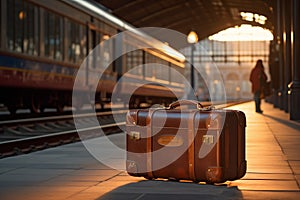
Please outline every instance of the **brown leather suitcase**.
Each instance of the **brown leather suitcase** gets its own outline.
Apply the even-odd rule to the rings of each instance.
[[[246,172],[245,147],[245,136],[246,118],[244,113],[236,110],[216,109],[209,107],[203,108],[199,102],[188,100],[182,100],[173,103],[167,108],[155,108],[135,110],[130,110],[127,115],[126,123],[127,143],[127,160],[126,165],[128,174],[135,176],[142,176],[148,179],[162,178],[180,180],[191,180],[195,182],[220,183],[230,180],[234,180],[243,177]],[[190,109],[184,107],[183,104],[195,107]]]

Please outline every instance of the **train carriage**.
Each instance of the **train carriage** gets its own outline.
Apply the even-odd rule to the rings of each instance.
[[[167,45],[136,30],[131,26],[109,14],[104,7],[91,1],[51,0],[4,0],[0,2],[1,10],[0,70],[0,104],[4,105],[11,113],[15,113],[18,108],[28,108],[33,112],[43,112],[45,108],[54,107],[59,111],[63,110],[64,106],[71,106],[73,85],[78,70],[83,61],[96,46],[120,32],[125,31],[132,32],[132,37],[139,41],[152,45],[151,49],[144,48],[127,53],[117,62],[112,62],[105,71],[105,77],[99,84],[95,96],[90,96],[89,78],[99,67],[99,62],[94,62],[87,68],[86,76],[82,83],[82,98],[73,100],[73,105],[79,108],[86,103],[105,105],[104,103],[111,100],[111,95],[118,80],[125,74],[130,77],[131,85],[137,80],[150,80],[157,84],[145,85],[141,84],[135,94],[123,94],[131,96],[130,106],[138,106],[141,102],[156,103],[168,103],[172,101],[178,96],[183,95],[184,86],[180,78],[176,78],[171,69],[167,71],[163,68],[153,70],[148,64],[140,74],[131,74],[125,73],[138,65],[148,63],[158,63],[175,69],[183,73],[185,60],[184,56]],[[105,59],[113,57],[115,45],[111,43],[103,43],[99,57],[102,63]],[[166,87],[172,88],[176,91],[176,95],[166,91]],[[166,53],[160,49],[161,45],[165,45],[169,49]],[[137,45],[124,40],[125,46]]]

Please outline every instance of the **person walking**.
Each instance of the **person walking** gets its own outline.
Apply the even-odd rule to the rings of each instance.
[[[263,113],[260,106],[261,104],[261,95],[263,91],[263,87],[265,84],[267,80],[267,77],[264,71],[264,68],[263,63],[261,59],[258,59],[255,66],[252,70],[250,76],[250,80],[252,84],[252,93],[254,94],[254,98],[256,111],[258,113]]]

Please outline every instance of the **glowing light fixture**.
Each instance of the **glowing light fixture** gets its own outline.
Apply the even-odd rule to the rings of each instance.
[[[267,19],[268,18],[262,15],[252,13],[248,12],[240,12],[240,14],[243,20],[250,21],[254,21],[260,24],[265,24],[265,23]]]
[[[273,40],[273,34],[268,30],[261,27],[244,24],[239,27],[237,27],[229,28],[211,36],[209,36],[208,40],[227,41],[268,41]]]
[[[195,45],[191,45],[191,63],[190,61],[191,67],[191,71],[190,75],[191,77],[190,81],[192,90],[190,90],[189,97],[190,99],[194,99],[195,97],[194,88],[195,90],[194,68],[194,57]],[[198,36],[196,32],[192,31],[188,34],[187,39],[188,43],[193,44],[197,43],[198,41]]]
[[[106,34],[103,35],[103,40],[109,40],[110,38],[110,36]]]
[[[252,13],[241,12],[240,14],[241,14],[243,20],[249,21],[253,21],[253,18],[254,14]]]
[[[264,16],[260,15],[256,15],[255,18],[255,22],[262,24],[265,24],[265,21],[268,19]]]
[[[192,31],[188,34],[187,39],[188,43],[189,43],[193,44],[198,42],[198,34],[197,36],[196,32]]]
[[[20,11],[19,14],[19,19],[22,20],[26,17],[25,12],[24,11]]]

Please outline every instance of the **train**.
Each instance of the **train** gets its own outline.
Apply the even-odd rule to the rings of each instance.
[[[1,0],[0,5],[1,10],[0,71],[0,104],[12,114],[16,113],[18,109],[23,108],[29,109],[33,113],[44,112],[46,108],[54,108],[61,113],[66,106],[75,106],[78,110],[86,103],[103,107],[106,103],[111,101],[113,92],[119,80],[125,75],[130,82],[126,87],[139,84],[133,94],[123,94],[119,97],[130,97],[129,107],[139,107],[142,103],[155,104],[168,104],[184,94],[184,84],[180,75],[184,73],[186,59],[183,54],[166,44],[152,37],[110,14],[109,10],[94,1],[64,0]],[[81,98],[74,99],[73,92],[75,79],[79,69],[93,49],[103,42],[124,31],[129,32],[131,37],[139,43],[147,43],[148,48],[135,47],[137,43],[124,39],[123,43],[135,49],[123,55],[107,67],[104,73],[106,78],[97,86],[94,92],[90,92],[89,78],[96,72],[98,67],[96,62],[85,68],[85,75],[80,93]],[[114,56],[116,51],[114,43],[107,43],[111,46],[101,45],[99,59],[109,59]],[[133,74],[127,73],[137,65],[142,65],[141,70]],[[157,67],[152,68],[148,63],[158,63]],[[174,70],[167,70],[163,67],[159,68],[160,64]],[[120,102],[125,101],[119,98]],[[144,85],[142,81],[146,81]]]

